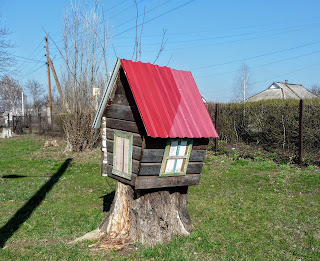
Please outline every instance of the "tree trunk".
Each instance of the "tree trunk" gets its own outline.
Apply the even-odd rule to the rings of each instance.
[[[94,235],[101,240],[96,244],[99,247],[108,248],[117,241],[119,245],[125,242],[140,242],[149,245],[154,245],[158,243],[170,241],[174,235],[189,235],[189,231],[193,228],[187,208],[187,195],[188,187],[180,187],[160,189],[138,190],[133,190],[131,186],[118,182],[113,202],[108,216],[102,222],[98,229],[92,232],[91,235]],[[93,239],[84,236],[75,241],[86,239]]]

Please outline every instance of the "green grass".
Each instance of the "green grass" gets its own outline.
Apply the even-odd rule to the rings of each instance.
[[[177,260],[320,260],[320,171],[318,167],[298,168],[292,165],[278,165],[272,161],[259,158],[251,159],[234,159],[224,156],[210,156],[206,158],[200,185],[189,188],[189,210],[194,226],[194,230],[189,237],[178,237],[168,244],[162,244],[149,248],[136,244],[128,251],[91,250],[88,246],[93,242],[85,242],[70,246],[69,241],[97,227],[106,214],[102,210],[103,201],[101,197],[113,191],[115,187],[115,181],[100,176],[100,154],[98,149],[87,153],[70,155],[63,152],[63,147],[43,149],[44,141],[37,136],[26,135],[21,137],[8,140],[0,140],[0,229],[11,220],[15,220],[15,213],[26,205],[30,207],[30,215],[11,236],[0,251],[0,260]],[[55,183],[38,206],[33,205],[29,201],[38,191],[52,180]],[[74,158],[64,173],[57,179],[52,178],[70,156]]]

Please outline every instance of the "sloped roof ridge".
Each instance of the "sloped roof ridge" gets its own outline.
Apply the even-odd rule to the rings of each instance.
[[[150,65],[155,67],[164,68],[165,68],[179,72],[190,72],[192,71],[177,69],[173,68],[165,65],[161,66],[157,64],[155,64],[148,62],[137,61],[133,61],[129,59],[120,59],[120,61],[129,61],[131,62],[145,64]]]

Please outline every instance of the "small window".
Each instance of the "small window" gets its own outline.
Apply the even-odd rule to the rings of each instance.
[[[112,173],[123,178],[131,180],[132,166],[132,134],[125,133],[121,132],[115,132],[114,135],[113,159],[113,166]]]
[[[165,151],[161,168],[160,172],[160,176],[174,176],[185,175],[186,173],[187,167],[189,160],[192,147],[192,140],[190,139],[172,139],[168,141]]]

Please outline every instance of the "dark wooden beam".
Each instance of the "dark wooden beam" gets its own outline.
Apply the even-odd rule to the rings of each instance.
[[[132,121],[128,121],[116,119],[108,118],[106,120],[106,126],[109,128],[120,130],[122,130],[134,133],[139,133],[139,129],[136,123],[137,122]]]
[[[146,176],[137,176],[136,178],[135,185],[135,189],[144,189],[159,188],[167,187],[188,186],[200,184],[199,183],[201,176],[202,175],[196,174],[190,174],[190,175],[175,177],[168,177]]]
[[[127,132],[128,134],[132,134],[133,136],[133,145],[135,146],[142,147],[142,136],[141,138],[140,134],[133,133]],[[113,140],[114,138],[114,132],[117,131],[116,129],[106,128],[107,131],[106,134],[108,140]]]
[[[155,176],[159,175],[161,167],[161,163],[141,163],[140,168],[139,175],[144,176]],[[195,163],[191,162],[190,161],[187,167],[187,174],[200,174],[202,169],[203,163],[197,162]]]

